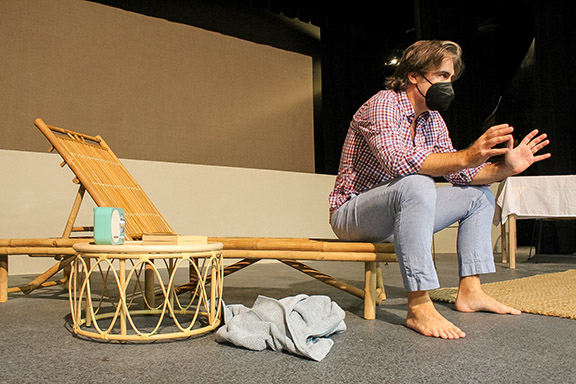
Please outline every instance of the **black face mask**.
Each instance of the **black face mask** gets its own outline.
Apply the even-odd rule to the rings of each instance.
[[[424,76],[423,76],[425,80],[429,82],[431,85],[426,94],[427,95],[422,94],[422,93],[418,87],[417,88],[423,97],[425,97],[427,107],[431,110],[435,110],[442,111],[448,109],[455,96],[455,94],[451,82],[446,82],[432,83]]]

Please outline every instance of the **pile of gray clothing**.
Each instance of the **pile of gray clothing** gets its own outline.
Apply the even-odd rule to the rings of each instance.
[[[284,298],[279,300],[263,296],[258,297],[251,309],[239,304],[224,306],[224,324],[216,333],[216,340],[220,343],[229,343],[252,350],[260,351],[269,348],[275,351],[283,351],[303,356],[318,361],[322,360],[328,353],[332,347],[334,342],[328,337],[333,334],[343,332],[347,329],[344,322],[345,312],[327,296],[309,296],[302,294],[296,296]]]

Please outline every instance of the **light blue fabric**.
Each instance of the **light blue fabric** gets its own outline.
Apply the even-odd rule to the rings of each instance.
[[[325,357],[333,346],[333,340],[328,338],[331,334],[343,332],[347,329],[344,322],[345,312],[327,296],[309,296],[303,294],[285,298],[278,300],[263,296],[258,297],[251,309],[239,304],[224,306],[224,324],[216,333],[216,340],[221,343],[228,342],[237,346],[259,351],[267,348],[277,351],[285,351],[319,361]]]
[[[331,223],[335,233],[340,239],[351,241],[394,242],[397,255],[403,278],[405,289],[409,291],[431,290],[440,287],[431,253],[431,245],[433,234],[459,221],[457,248],[460,277],[495,272],[494,260],[492,251],[491,226],[494,210],[494,198],[488,187],[466,186],[453,186],[437,188],[432,178],[421,175],[411,175],[387,182],[350,199],[332,214]]]

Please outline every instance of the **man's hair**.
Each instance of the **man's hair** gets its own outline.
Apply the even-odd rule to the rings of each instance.
[[[385,86],[396,91],[405,91],[410,84],[409,77],[410,73],[424,74],[439,67],[444,59],[453,59],[454,71],[453,81],[459,78],[464,69],[464,64],[462,58],[462,52],[461,48],[458,44],[451,41],[433,40],[422,40],[414,43],[405,50],[393,75],[386,79]]]

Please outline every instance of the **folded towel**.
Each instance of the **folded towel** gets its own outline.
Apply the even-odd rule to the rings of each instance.
[[[285,351],[319,361],[323,359],[333,346],[333,341],[327,337],[335,333],[340,333],[346,331],[346,326],[344,322],[345,312],[327,296],[309,296],[303,294],[278,300],[263,296],[258,297],[251,309],[239,304],[224,306],[224,324],[216,333],[216,340],[221,343],[227,342],[245,348],[258,351],[269,348],[275,351]]]

